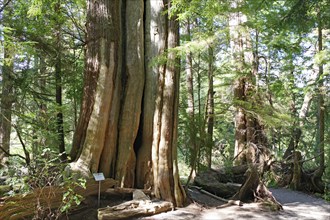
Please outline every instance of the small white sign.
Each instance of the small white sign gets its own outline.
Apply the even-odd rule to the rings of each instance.
[[[104,174],[102,173],[93,173],[93,174],[95,181],[100,181],[105,180]]]

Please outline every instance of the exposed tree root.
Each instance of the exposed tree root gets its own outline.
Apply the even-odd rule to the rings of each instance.
[[[249,169],[246,172],[246,180],[239,190],[231,199],[243,201],[244,202],[253,201],[254,199],[254,193],[256,190],[259,183],[259,176],[257,168],[255,165],[251,165]]]
[[[270,192],[264,184],[263,182],[260,182],[254,194],[255,200],[257,202],[261,202],[273,208],[271,209],[274,210],[283,210],[283,208],[282,204],[280,204],[272,194],[272,192]]]

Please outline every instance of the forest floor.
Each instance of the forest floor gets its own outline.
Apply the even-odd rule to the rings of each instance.
[[[189,190],[189,196],[195,201],[183,208],[179,208],[174,211],[159,214],[148,217],[141,217],[135,219],[148,220],[165,220],[169,219],[182,220],[217,219],[231,220],[248,219],[253,219],[261,220],[270,219],[283,220],[287,219],[324,220],[330,220],[330,203],[320,198],[300,192],[293,191],[288,189],[278,188],[280,189],[270,189],[275,197],[283,206],[284,211],[271,211],[269,207],[254,203],[245,204],[242,206],[231,206],[217,209],[216,207],[224,203],[200,192],[196,190]],[[70,216],[69,217],[70,220],[79,220],[83,219],[90,220],[97,220],[97,209],[88,208]],[[113,205],[117,202],[119,202],[117,198],[117,201],[103,200],[100,206],[104,206],[107,202]]]
[[[205,206],[206,204],[202,207],[196,204],[192,204],[187,207],[170,212],[160,214],[149,217],[141,218],[146,220],[157,219],[174,219],[178,220],[199,219],[222,219],[227,220],[250,219],[258,219],[262,220],[269,219],[279,220],[290,219],[326,220],[330,220],[330,203],[322,199],[309,195],[287,189],[279,188],[281,189],[271,189],[272,193],[283,206],[284,211],[272,211],[268,208],[256,203],[245,204],[242,206],[231,206],[224,208],[217,209],[216,207],[209,206]],[[213,199],[206,196],[205,198],[208,204]]]

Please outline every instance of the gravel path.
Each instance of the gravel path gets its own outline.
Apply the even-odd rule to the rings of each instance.
[[[272,211],[255,203],[245,204],[241,207],[237,206],[232,206],[225,208],[217,209],[213,207],[211,208],[205,208],[192,204],[187,207],[171,212],[164,213],[141,219],[154,219],[156,220],[161,219],[190,220],[194,219],[199,220],[210,220],[214,219],[216,220],[220,219],[229,220],[241,220],[245,219],[262,220],[268,219],[281,220],[330,220],[330,203],[318,198],[299,192],[294,191],[287,189],[271,189],[272,193],[283,206],[284,211]]]

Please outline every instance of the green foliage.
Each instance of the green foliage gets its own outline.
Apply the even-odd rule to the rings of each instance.
[[[269,171],[268,171],[264,174],[263,178],[265,182],[265,184],[267,187],[276,188],[278,187],[276,179],[273,172]]]
[[[77,187],[86,188],[86,179],[81,178],[77,180],[73,180],[72,178],[67,178],[69,179],[65,179],[65,181],[63,184],[63,185],[66,190],[66,191],[63,195],[62,202],[62,206],[61,204],[60,210],[62,213],[66,213],[74,206],[78,206],[84,198],[80,195],[75,192],[74,189]]]
[[[303,123],[299,121],[299,112],[307,93],[315,91],[315,85],[311,76],[316,67],[321,64],[325,67],[326,72],[319,78],[325,80],[325,87],[329,88],[329,44],[324,39],[324,50],[319,52],[314,49],[317,44],[317,33],[316,28],[320,23],[317,17],[318,4],[322,18],[329,16],[329,2],[321,0],[314,3],[308,1],[271,1],[253,0],[245,1],[234,9],[230,3],[203,0],[194,1],[174,0],[174,8],[182,27],[186,27],[188,19],[190,24],[190,37],[183,31],[181,46],[177,48],[182,55],[182,66],[187,65],[184,61],[186,53],[191,53],[193,58],[195,119],[192,125],[187,111],[187,94],[185,77],[181,77],[181,88],[179,120],[179,154],[182,161],[189,165],[190,146],[190,135],[192,130],[195,132],[199,149],[199,158],[200,167],[203,167],[203,157],[206,147],[205,106],[208,87],[207,81],[208,61],[207,47],[212,45],[215,51],[214,76],[215,102],[215,118],[213,154],[214,164],[231,164],[235,139],[233,119],[235,112],[235,107],[240,107],[250,114],[259,119],[272,147],[273,152],[278,158],[282,157],[290,142],[294,128],[302,124],[303,135],[300,140],[298,147],[305,159],[312,158],[317,154],[315,141],[316,129],[317,103],[314,98],[310,104],[306,118]],[[244,77],[251,73],[251,65],[243,65],[239,72],[235,71],[238,63],[232,62],[228,20],[234,11],[239,11],[247,16],[247,22],[242,25],[241,30],[247,35],[254,50],[257,49],[259,66],[255,84],[256,94],[251,94],[254,99],[245,101],[234,100],[232,86],[237,78]],[[310,160],[303,164],[305,168],[318,166],[317,160]],[[275,178],[269,173],[267,177],[268,184],[275,186]],[[322,26],[327,28],[329,19],[322,19]],[[218,143],[225,143],[223,148],[218,149]],[[326,143],[326,152],[329,152],[329,145]],[[185,76],[185,69],[182,69],[182,75]],[[329,117],[325,122],[329,124]],[[328,179],[330,174],[325,174]],[[326,97],[330,97],[327,92]]]
[[[76,187],[86,188],[86,179],[81,178],[77,180],[70,177],[64,177],[63,173],[66,163],[59,163],[55,152],[48,148],[47,148],[33,160],[33,163],[28,167],[24,166],[24,164],[15,158],[11,158],[6,173],[8,177],[6,183],[13,189],[7,194],[10,195],[29,193],[37,189],[42,189],[46,187],[58,187],[64,189],[65,193],[63,195],[62,202],[58,209],[53,210],[49,207],[44,207],[39,204],[36,204],[36,210],[34,219],[43,219],[47,216],[59,217],[70,210],[74,207],[79,205],[84,198],[75,192]]]
[[[58,147],[58,138],[56,126],[57,122],[57,113],[62,112],[64,116],[64,128],[65,138],[67,146],[71,144],[73,132],[77,121],[82,93],[84,65],[83,57],[84,29],[84,10],[86,6],[85,2],[81,1],[62,1],[59,6],[59,1],[48,0],[46,1],[34,0],[29,1],[14,1],[4,10],[5,15],[1,33],[4,37],[3,45],[5,45],[6,52],[11,51],[14,58],[0,59],[1,63],[6,62],[10,62],[14,64],[14,72],[10,78],[14,82],[15,100],[12,112],[12,117],[20,131],[23,141],[32,157],[35,157],[45,149],[50,149],[55,152]],[[63,90],[62,107],[57,106],[55,98],[55,67],[59,53],[63,58],[61,64],[61,75],[62,81],[61,85]],[[61,27],[61,51],[57,51],[57,40],[54,34],[55,30],[60,23]],[[59,7],[55,14],[53,12],[57,6]],[[13,143],[18,142],[17,137]],[[69,146],[66,151],[70,151]]]

